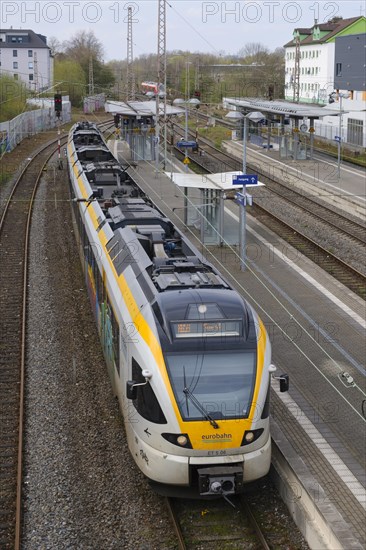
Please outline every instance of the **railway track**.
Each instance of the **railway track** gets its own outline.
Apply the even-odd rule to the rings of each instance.
[[[266,208],[262,195],[261,199],[255,200],[254,206],[251,210],[251,214],[257,218],[303,254],[307,256],[338,280],[362,298],[366,298],[366,276],[353,266],[343,260],[338,253],[322,246],[307,236],[299,227],[292,225],[281,219],[267,206]],[[366,242],[366,227],[303,195],[287,185],[283,185],[270,179],[258,170],[254,170],[266,185],[267,191],[274,193],[293,208],[297,209],[299,216],[305,211],[309,219],[322,223],[327,231],[330,226],[340,240],[348,239],[351,247],[359,247],[360,254],[364,254],[364,246]],[[203,140],[206,154],[203,158],[190,155],[191,162],[196,164],[205,172],[236,170],[242,169],[238,160],[214,147],[207,140]],[[210,156],[212,160],[207,160]]]
[[[166,497],[166,503],[177,537],[177,545],[180,550],[206,548],[222,550],[234,549],[271,550],[248,504],[239,498],[235,498],[235,508],[231,507],[225,500],[221,499],[211,501],[193,500],[185,501]]]
[[[2,488],[0,499],[0,547],[19,549],[20,545],[21,525],[22,459],[23,441],[24,393],[26,342],[27,288],[28,248],[33,202],[44,167],[55,152],[55,140],[42,148],[27,164],[15,182],[10,195],[4,207],[0,221],[0,255],[1,259],[0,274],[1,279],[0,294],[1,314],[0,325],[0,400],[2,404],[1,415],[0,450],[0,480]]]
[[[58,137],[45,145],[26,162],[20,174],[14,182],[7,199],[2,205],[0,215],[0,391],[1,412],[0,417],[1,428],[0,433],[0,549],[19,549],[21,544],[22,517],[21,513],[22,499],[23,437],[26,347],[27,297],[28,254],[32,211],[37,189],[45,167],[57,150]],[[63,147],[67,142],[67,137],[62,137],[59,141]]]

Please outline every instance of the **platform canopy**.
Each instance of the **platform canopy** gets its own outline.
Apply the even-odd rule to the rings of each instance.
[[[295,103],[277,100],[275,101],[259,100],[255,98],[231,98],[227,97],[223,99],[223,104],[225,105],[243,109],[247,111],[259,111],[263,113],[267,113],[287,116],[291,118],[304,118],[304,117],[316,119],[326,116],[337,116],[340,114],[339,110],[314,105]],[[342,114],[348,112],[342,110]]]
[[[114,114],[120,114],[124,116],[134,117],[138,118],[141,117],[156,116],[156,101],[131,101],[127,102],[111,101],[107,101],[105,104],[105,111]],[[169,105],[166,105],[166,112],[167,116],[176,115],[180,115],[185,113],[185,109]],[[163,109],[163,104],[161,103],[159,108]]]
[[[210,189],[220,191],[227,191],[231,189],[241,189],[243,184],[232,184],[233,176],[242,175],[242,171],[225,172],[212,174],[201,174],[169,172],[168,171],[164,173],[173,181],[173,183],[179,187],[187,188],[206,189]],[[255,187],[264,186],[263,183],[258,182],[257,184],[251,184],[245,186],[247,187]]]

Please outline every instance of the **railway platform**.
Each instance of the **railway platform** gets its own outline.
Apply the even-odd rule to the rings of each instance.
[[[315,152],[313,160],[295,161],[282,159],[278,150],[265,150],[256,145],[248,144],[246,151],[248,168],[256,171],[266,177],[292,185],[297,189],[312,194],[341,209],[366,221],[366,170],[361,167],[353,166],[342,162],[338,172],[337,159],[327,158],[323,155]],[[225,141],[222,149],[242,160],[243,150],[242,142],[234,141]]]
[[[327,548],[362,549],[366,544],[365,519],[366,498],[365,485],[364,452],[366,442],[364,409],[365,405],[364,353],[365,303],[307,258],[302,256],[248,214],[247,223],[247,257],[246,270],[241,272],[237,246],[205,246],[201,244],[199,230],[194,227],[186,227],[183,222],[184,196],[165,173],[155,173],[155,166],[148,162],[142,162],[136,167],[128,168],[134,179],[156,204],[203,254],[255,308],[263,319],[272,342],[273,358],[279,373],[287,372],[290,376],[290,390],[288,398],[279,393],[277,380],[272,380],[272,433],[274,445],[273,460],[283,495],[295,519],[313,549]],[[226,223],[230,223],[234,231],[238,230],[238,206],[231,202],[225,209]]]

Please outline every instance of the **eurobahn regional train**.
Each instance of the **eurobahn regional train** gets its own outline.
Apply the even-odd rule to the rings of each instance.
[[[87,286],[113,388],[123,413],[129,448],[138,467],[150,480],[154,489],[159,493],[206,497],[242,493],[245,484],[264,476],[269,470],[271,455],[269,424],[269,397],[271,365],[271,348],[266,331],[258,315],[202,256],[138,187],[128,172],[112,155],[97,127],[87,121],[73,125],[69,135],[67,151],[74,218]]]

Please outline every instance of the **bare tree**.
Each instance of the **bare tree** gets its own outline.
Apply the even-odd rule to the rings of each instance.
[[[53,56],[56,56],[62,53],[63,53],[63,46],[61,42],[54,36],[52,36],[47,40],[47,44],[50,49]]]
[[[81,63],[89,62],[90,56],[101,61],[103,60],[104,52],[102,43],[97,39],[93,31],[78,31],[71,39],[63,43],[65,53],[68,57],[76,59]]]
[[[241,57],[246,58],[250,57],[251,58],[256,58],[263,55],[264,54],[268,54],[269,52],[268,48],[261,43],[257,42],[250,42],[246,44],[239,50],[238,55]]]

